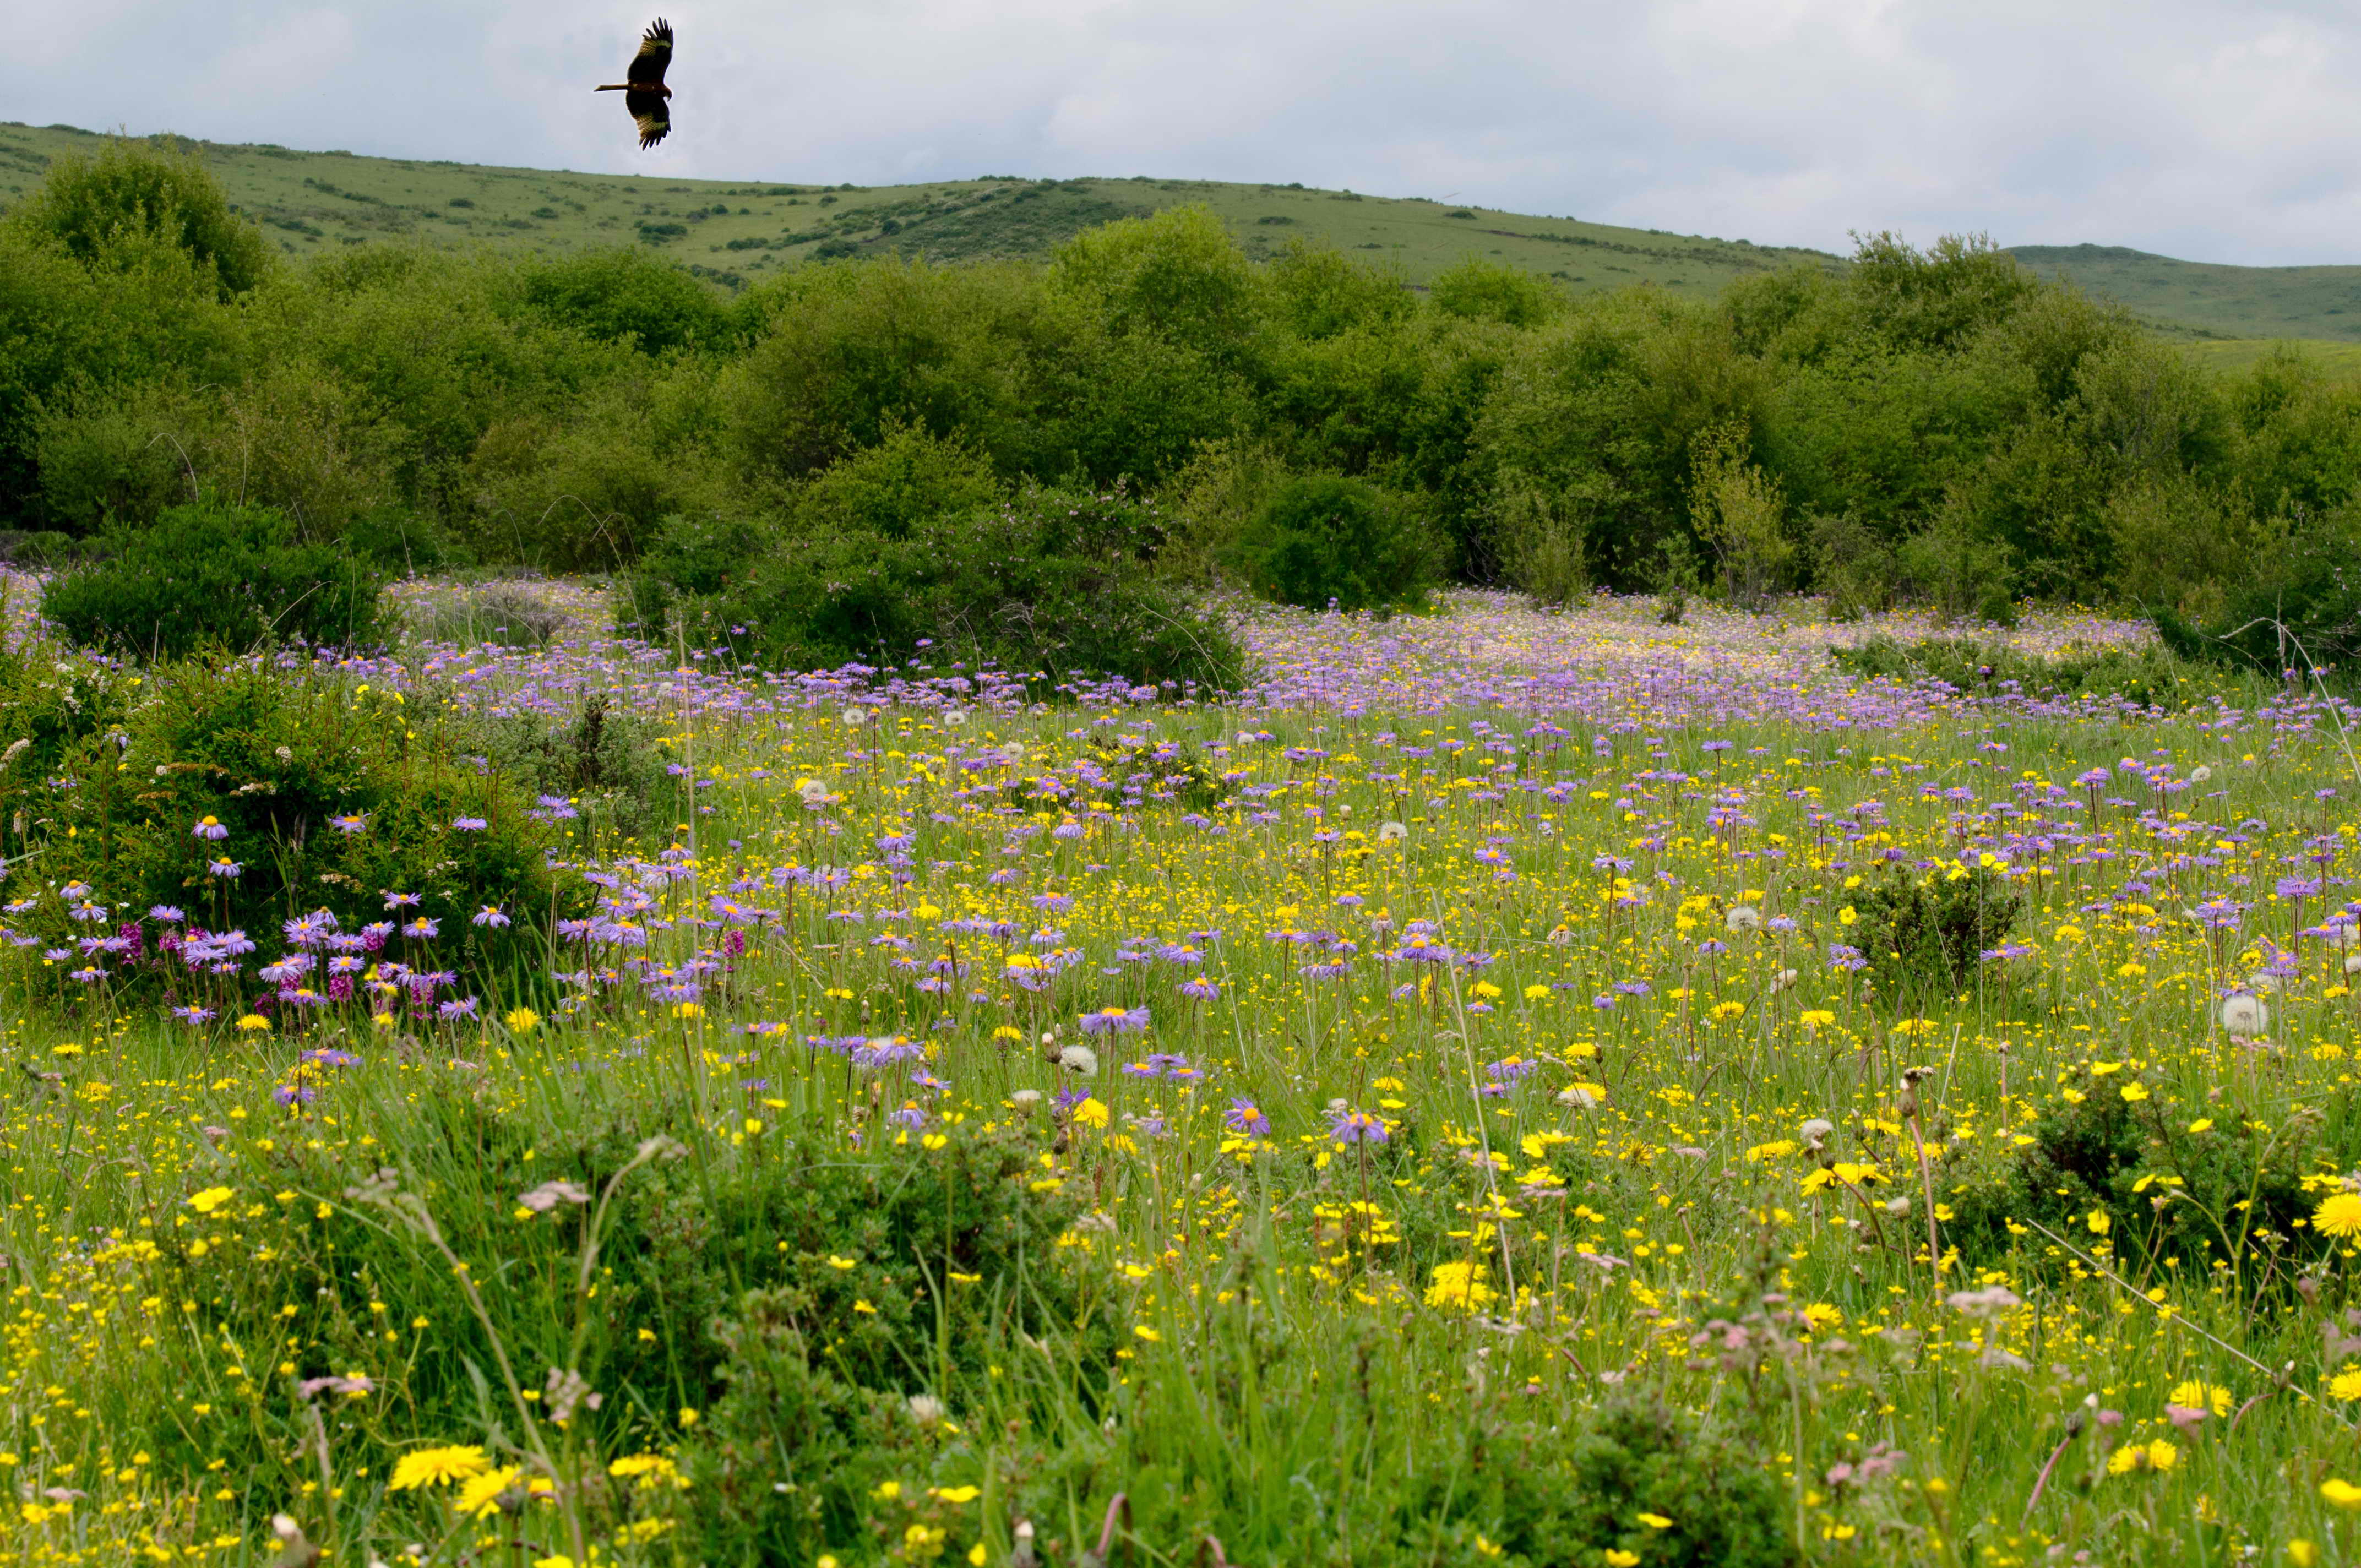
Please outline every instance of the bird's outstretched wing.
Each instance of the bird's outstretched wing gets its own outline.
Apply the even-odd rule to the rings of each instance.
[[[669,106],[665,98],[658,93],[631,91],[625,93],[624,103],[637,127],[642,149],[652,147],[664,139],[670,128]]]
[[[668,21],[659,17],[644,33],[639,49],[627,70],[627,81],[633,84],[661,84],[673,52],[673,32]]]

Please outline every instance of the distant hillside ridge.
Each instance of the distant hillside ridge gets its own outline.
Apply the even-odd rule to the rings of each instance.
[[[1545,274],[1577,291],[1605,291],[1647,281],[1689,298],[1712,298],[1731,280],[1795,264],[1841,265],[1832,254],[1344,191],[1138,177],[1032,181],[1009,176],[879,187],[786,181],[701,181],[469,165],[164,138],[203,158],[240,209],[251,214],[288,255],[312,257],[383,238],[539,255],[620,243],[650,245],[716,281],[734,286],[807,260],[896,252],[941,259],[1045,258],[1057,244],[1096,224],[1190,203],[1204,204],[1224,219],[1251,256],[1269,257],[1297,236],[1396,261],[1414,286],[1472,255]],[[75,127],[0,124],[0,208],[30,193],[50,159],[103,139]]]
[[[1392,260],[1414,286],[1472,255],[1545,274],[1577,293],[1646,282],[1688,298],[1713,298],[1731,280],[1795,264],[1842,267],[1833,253],[1344,191],[1133,176],[1038,180],[1003,177],[877,187],[785,181],[703,181],[462,164],[160,137],[204,158],[240,209],[251,214],[285,253],[302,258],[384,239],[544,255],[606,245],[648,245],[722,286],[734,287],[808,260],[895,253],[946,259],[1045,258],[1057,244],[1094,225],[1194,203],[1218,214],[1252,257],[1274,256],[1294,236]],[[2287,338],[2361,345],[2361,266],[2256,268],[2184,261],[2119,246],[2009,247],[2024,265],[2123,304],[2158,330],[2198,344]],[[52,159],[104,139],[78,127],[0,123],[0,209],[29,193]]]
[[[2186,261],[2121,247],[2086,244],[2068,247],[2011,246],[2010,254],[2046,278],[2063,278],[2093,295],[2114,300],[2156,326],[2202,338],[2246,339],[2290,338],[2361,343],[2361,266],[2249,267]]]

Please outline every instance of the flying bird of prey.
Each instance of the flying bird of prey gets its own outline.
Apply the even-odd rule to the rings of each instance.
[[[638,129],[642,149],[652,147],[664,138],[670,128],[669,104],[671,90],[664,84],[664,75],[672,57],[673,35],[669,23],[660,16],[645,32],[639,48],[627,71],[627,82],[600,85],[596,91],[620,91],[626,94],[624,103]]]

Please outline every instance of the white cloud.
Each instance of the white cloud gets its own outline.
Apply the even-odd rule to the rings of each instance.
[[[23,118],[431,158],[726,177],[884,182],[990,172],[1126,174],[1291,181],[1840,249],[1847,230],[1989,231],[2007,243],[2123,243],[2200,258],[2259,262],[2361,260],[2361,17],[2339,4],[2163,0],[809,0],[790,8],[759,0],[597,0],[586,5],[521,0],[93,0],[69,28],[45,29],[5,112]],[[678,28],[674,138],[642,155],[616,102],[588,91],[619,71],[659,3]]]

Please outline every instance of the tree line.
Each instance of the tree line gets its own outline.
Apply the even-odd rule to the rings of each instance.
[[[302,535],[418,570],[455,562],[626,574],[689,592],[699,556],[859,534],[906,539],[948,517],[1047,493],[1118,496],[1154,513],[1129,532],[1161,577],[1238,582],[1307,603],[1403,602],[1439,578],[1507,585],[1555,603],[1593,588],[1718,593],[1741,603],[1817,591],[1841,614],[1920,599],[1954,615],[1995,618],[2028,596],[2219,620],[2298,568],[2350,558],[2361,472],[2361,395],[2289,350],[2234,376],[2206,370],[2117,308],[2037,277],[1982,238],[1861,238],[1849,264],[1765,274],[1697,304],[1646,288],[1574,298],[1545,279],[1472,258],[1417,289],[1384,261],[1303,243],[1257,265],[1207,211],[1183,208],[1082,232],[1043,262],[935,265],[913,257],[811,265],[728,297],[641,247],[526,261],[376,244],[301,267],[280,260],[195,160],[121,141],[59,166],[0,225],[0,519],[36,552],[93,544],[197,499],[279,510]],[[1351,521],[1350,549],[1269,522],[1290,508]]]

